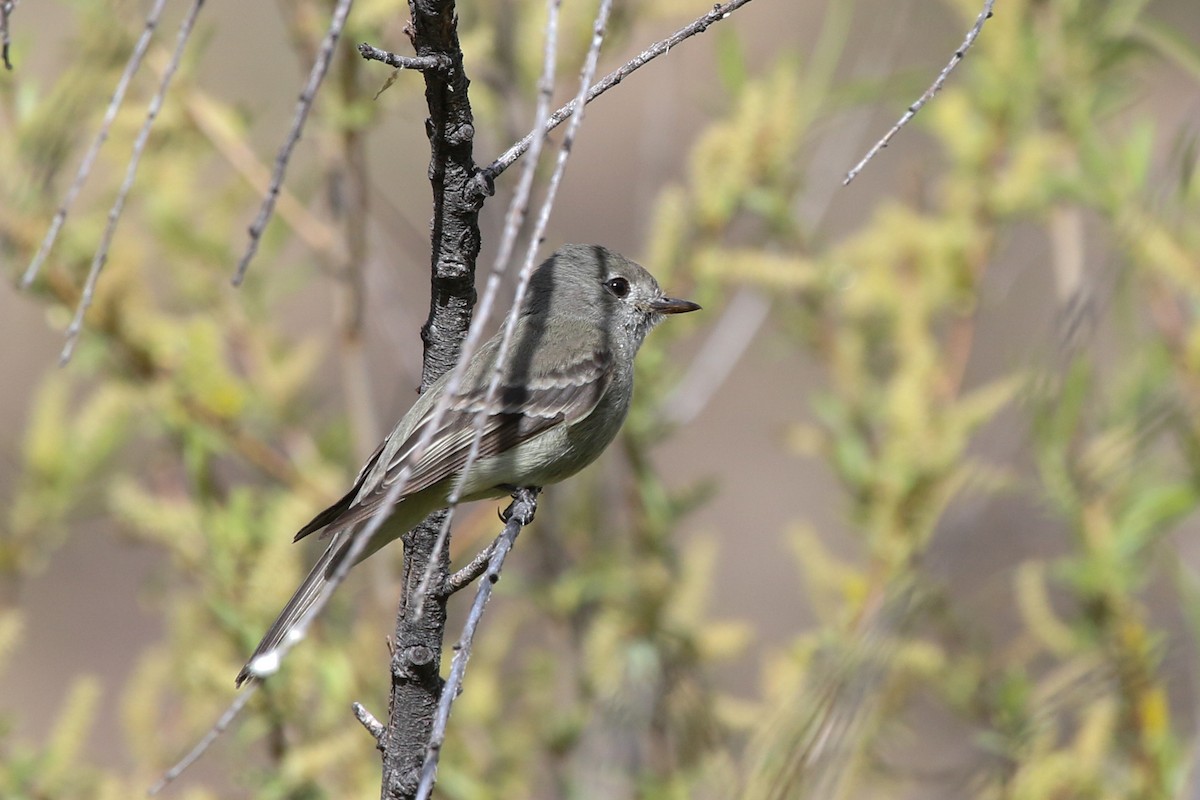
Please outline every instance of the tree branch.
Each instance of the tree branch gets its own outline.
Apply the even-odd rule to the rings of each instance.
[[[106,140],[133,76],[140,67],[148,48],[166,0],[156,0],[144,21],[143,30],[129,58],[107,107],[99,129],[89,148],[86,152],[39,248],[21,279],[21,288],[28,288],[35,278],[51,249],[74,201],[91,171],[99,151]],[[7,66],[8,30],[8,16],[13,7],[13,3],[4,3],[0,8],[0,25],[4,26],[0,36],[3,40],[4,58]]]
[[[237,695],[233,701],[213,726],[184,757],[169,769],[146,793],[150,796],[155,796],[172,782],[205,753],[212,744],[229,726],[257,691],[258,683],[253,681],[244,691]]]
[[[545,129],[547,133],[560,125],[572,115],[577,107],[590,103],[602,94],[620,83],[624,78],[654,59],[668,52],[672,47],[693,36],[706,31],[708,27],[729,17],[732,13],[750,2],[750,0],[732,0],[726,4],[714,6],[712,10],[670,36],[655,43],[621,67],[607,75],[588,89],[581,104],[576,98],[551,115]],[[501,174],[529,149],[533,141],[532,132],[513,145],[479,174],[479,190],[490,194],[495,178]]]
[[[358,45],[358,50],[364,59],[379,61],[399,69],[408,69],[418,71],[437,71],[448,72],[453,65],[450,59],[442,54],[420,57],[413,57],[403,56],[382,50],[364,42]]]
[[[360,703],[354,702],[352,705],[352,710],[356,718],[376,741],[377,750],[383,751],[385,747],[386,735],[386,730],[384,725]]]
[[[195,0],[180,26],[174,50],[161,78],[159,86],[148,107],[146,117],[135,141],[124,179],[108,215],[108,221],[93,259],[73,318],[66,332],[66,340],[60,356],[60,365],[64,365],[70,360],[81,331],[84,317],[92,302],[100,274],[107,260],[109,248],[127,197],[132,187],[150,131],[163,103],[167,91],[180,62],[204,0]],[[97,139],[96,150],[104,139]],[[130,65],[135,60],[131,57]]]
[[[308,80],[298,100],[291,128],[276,157],[272,178],[258,214],[249,229],[249,243],[238,264],[232,282],[233,286],[240,286],[243,281],[249,264],[256,252],[263,233],[272,215],[292,152],[299,139],[318,90],[328,70],[333,54],[352,4],[352,0],[339,0],[330,18],[330,25],[310,72]]]
[[[892,139],[942,87],[950,74],[962,60],[966,52],[973,44],[980,32],[986,20],[991,18],[993,14],[992,10],[995,0],[985,0],[984,6],[962,43],[930,87],[913,103],[893,126],[846,175],[842,185],[848,185],[882,149],[886,148]]]
[[[427,800],[431,794],[452,705],[460,692],[467,662],[470,656],[475,634],[494,585],[499,579],[504,562],[522,528],[532,522],[536,511],[538,488],[523,488],[514,493],[514,499],[504,513],[506,521],[505,529],[489,548],[490,556],[484,580],[480,581],[474,601],[455,649],[450,672],[441,696],[421,771],[421,780],[416,796],[417,800]]]
[[[483,296],[459,357],[460,365],[470,361],[482,340],[484,327],[490,318],[502,279],[507,269],[522,224],[526,215],[537,165],[545,138],[544,134],[534,141],[506,213],[504,227],[497,253],[487,280]],[[544,130],[549,113],[549,105],[553,90],[557,53],[558,22],[561,0],[548,0],[542,72],[539,82],[533,132]],[[464,466],[448,500],[448,508],[440,526],[434,552],[439,553],[448,540],[450,527],[459,501],[462,483],[477,455],[485,412],[494,400],[494,393],[490,388],[485,402],[474,421],[474,438]],[[429,594],[433,575],[428,567],[417,589],[414,613],[418,616],[423,612],[424,599]],[[505,362],[510,343],[506,338],[501,344],[496,361],[497,376]],[[525,290],[526,276],[518,281],[517,293],[511,305],[518,308]],[[458,391],[459,375],[452,375],[444,395],[453,397]]]
[[[487,568],[496,542],[492,542],[482,550],[466,565],[451,575],[447,580],[442,593],[447,596],[457,593],[476,580]]]
[[[485,199],[470,189],[477,167],[473,159],[473,117],[468,95],[469,84],[456,28],[457,16],[453,0],[410,0],[412,39],[417,57],[448,60],[450,70],[424,70],[429,117],[426,122],[431,148],[429,175],[433,193],[430,313],[421,333],[424,344],[422,390],[455,365],[470,325],[475,299],[475,265],[481,245],[477,214]],[[411,798],[416,791],[424,751],[430,739],[434,716],[441,692],[440,661],[446,617],[446,599],[439,598],[427,603],[422,615],[412,615],[414,594],[421,577],[431,568],[440,588],[449,574],[448,547],[434,551],[443,513],[436,513],[404,537],[405,561],[404,597],[397,617],[388,721],[383,758],[382,798]]]

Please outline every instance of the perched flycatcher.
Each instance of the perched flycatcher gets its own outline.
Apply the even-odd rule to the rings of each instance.
[[[656,280],[643,267],[601,246],[567,245],[557,251],[533,272],[493,403],[487,406],[478,456],[466,476],[460,495],[462,502],[504,496],[519,487],[539,487],[566,479],[596,459],[615,437],[629,409],[633,387],[635,355],[648,332],[666,315],[698,310],[697,303],[665,297]],[[483,345],[466,366],[459,387],[423,452],[414,452],[433,419],[434,408],[445,392],[449,373],[430,386],[374,452],[345,496],[315,517],[296,534],[296,540],[318,531],[333,537],[327,549],[284,608],[237,677],[238,685],[253,675],[254,660],[275,650],[312,604],[349,549],[354,528],[374,516],[405,467],[408,477],[386,524],[380,526],[362,551],[362,560],[409,530],[434,510],[444,507],[461,472],[475,433],[475,416],[483,409],[500,345],[500,333]]]

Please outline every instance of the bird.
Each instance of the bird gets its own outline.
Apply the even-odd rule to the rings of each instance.
[[[650,330],[667,316],[700,310],[695,302],[665,296],[656,279],[641,265],[603,246],[572,244],[559,248],[533,271],[518,315],[497,391],[489,404],[487,394],[501,349],[501,332],[482,345],[465,366],[456,392],[449,398],[436,430],[428,435],[451,375],[449,371],[423,393],[372,454],[345,495],[318,514],[295,535],[295,542],[317,532],[331,541],[268,630],[236,678],[236,686],[272,672],[278,648],[308,611],[350,550],[355,528],[377,514],[403,471],[408,475],[386,521],[363,547],[356,564],[404,534],[432,512],[445,507],[471,450],[478,413],[484,413],[478,456],[462,481],[460,502],[502,497],[519,488],[541,487],[567,479],[595,460],[615,438],[629,410],[634,384],[634,358]]]

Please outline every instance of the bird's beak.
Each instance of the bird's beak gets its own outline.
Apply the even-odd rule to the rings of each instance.
[[[650,308],[655,312],[663,314],[676,314],[692,312],[701,309],[701,306],[693,302],[687,300],[664,297],[651,301]]]

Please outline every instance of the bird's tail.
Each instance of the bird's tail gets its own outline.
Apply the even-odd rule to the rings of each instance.
[[[344,546],[352,540],[340,532],[334,538],[267,631],[251,656],[238,674],[235,683],[239,687],[248,679],[252,677],[251,666],[260,657],[273,651],[285,640],[297,624],[316,601],[344,551]]]

